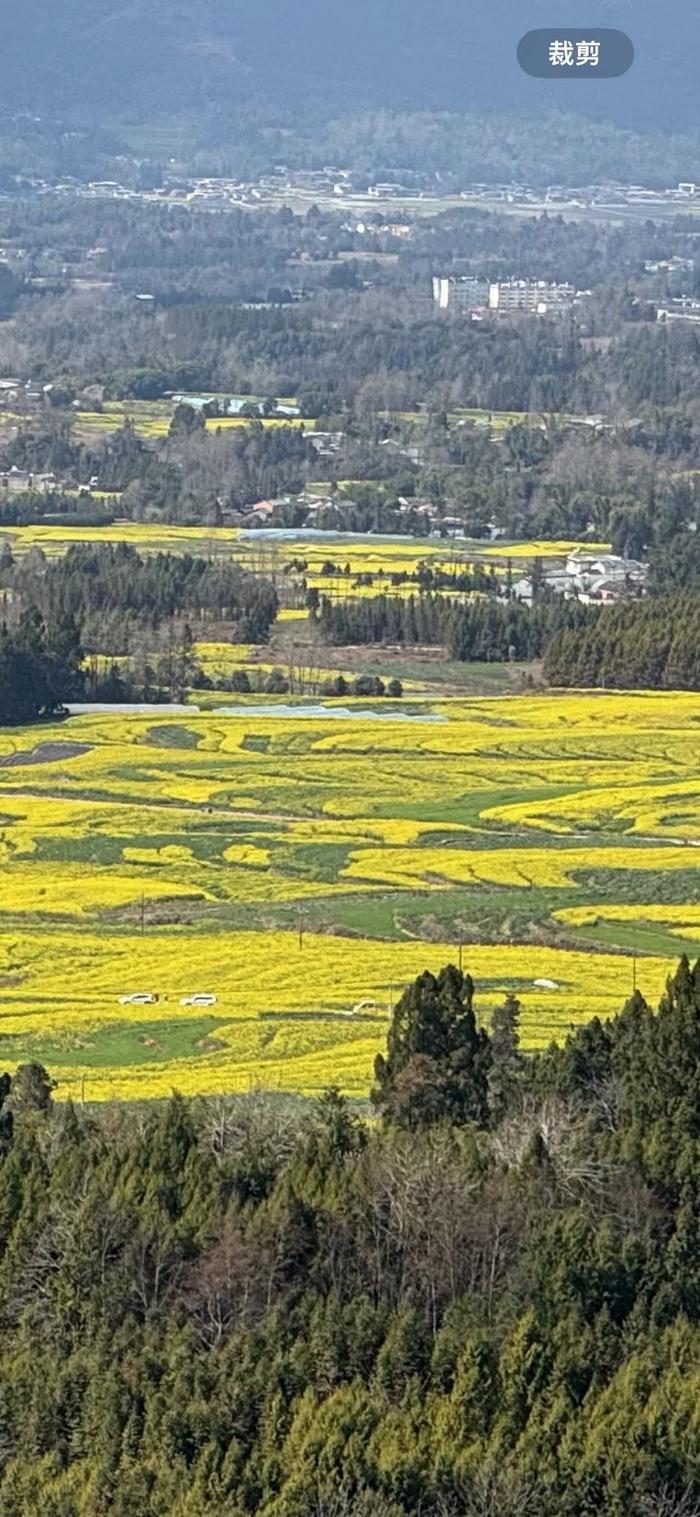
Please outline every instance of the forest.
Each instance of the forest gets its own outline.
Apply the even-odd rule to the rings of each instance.
[[[0,628],[0,725],[23,723],[59,712],[67,700],[78,698],[82,688],[82,651],[77,624],[71,616],[57,617],[49,631],[37,609],[33,607],[23,613],[15,630],[9,631],[5,623]]]
[[[190,688],[207,685],[192,653],[192,624],[225,622],[231,641],[266,642],[279,607],[272,582],[221,559],[212,563],[196,556],[161,553],[143,556],[126,543],[95,546],[75,545],[62,557],[48,563],[39,548],[15,565],[10,552],[0,556],[0,580],[12,583],[9,598],[5,589],[5,620],[0,631],[0,723],[16,724],[61,711],[66,701],[79,701],[87,691],[93,700],[182,699]],[[136,650],[140,651],[140,680],[125,679],[115,659]],[[102,656],[91,667],[84,662],[90,654]]]
[[[642,689],[700,690],[700,601],[697,596],[687,592],[659,596],[644,602],[607,608],[603,614],[580,625],[576,631],[566,627],[545,649],[544,676],[552,685],[561,686]]]
[[[6,1517],[77,1517],[105,1512],[130,1517],[415,1517],[695,1517],[700,1508],[696,1447],[700,1318],[699,1229],[700,967],[681,960],[655,1011],[636,992],[616,1018],[584,1024],[561,1045],[527,1058],[518,1047],[519,1001],[513,992],[482,1026],[477,986],[454,966],[419,976],[394,1005],[385,1055],[377,1058],[371,1122],[331,1088],[308,1108],[263,1093],[123,1108],[73,1107],[41,1066],[26,1064],[0,1083],[0,1296],[2,1316],[0,1499]]]
[[[640,0],[633,13],[592,0],[589,23],[627,25],[639,47],[639,60],[622,90],[581,92],[568,84],[554,93],[533,85],[513,66],[523,20],[517,0],[501,0],[499,28],[494,29],[488,0],[474,0],[467,16],[442,5],[432,17],[421,0],[383,0],[379,15],[367,1],[328,16],[319,0],[290,11],[284,0],[271,0],[265,23],[244,4],[208,0],[171,7],[162,0],[138,0],[126,10],[98,12],[84,0],[72,0],[60,25],[51,10],[31,11],[8,36],[6,118],[0,140],[0,159],[9,171],[113,177],[118,168],[154,178],[173,158],[182,169],[230,173],[259,172],[275,161],[310,167],[339,162],[385,178],[400,169],[492,180],[530,175],[537,183],[586,183],[617,177],[638,183],[644,173],[656,184],[689,177],[698,145],[691,60],[697,49],[697,19],[690,0],[678,0],[671,33],[651,0]],[[36,78],[37,57],[53,60],[41,73],[41,88]],[[71,85],[76,75],[84,81],[79,93]]]
[[[402,600],[386,595],[335,603],[326,597],[322,598],[317,622],[323,637],[334,646],[378,643],[444,646],[449,657],[461,661],[520,661],[538,658],[567,631],[575,647],[583,629],[596,624],[601,610],[551,596],[545,603],[529,607],[517,601],[496,602],[493,597],[475,599],[465,604],[429,593]]]
[[[131,545],[125,543],[71,546],[62,558],[36,571],[34,565],[20,566],[12,581],[18,592],[31,597],[50,618],[67,613],[83,621],[89,615],[116,613],[131,621],[140,620],[155,625],[179,612],[202,618],[207,615],[231,622],[242,642],[264,642],[278,610],[277,598],[269,581],[225,560],[211,562],[188,554],[159,553],[141,556]]]

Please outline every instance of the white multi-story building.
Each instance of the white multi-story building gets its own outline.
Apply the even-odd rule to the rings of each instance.
[[[549,283],[545,281],[525,280],[509,280],[491,283],[489,289],[489,309],[505,312],[523,311],[532,314],[544,314],[553,310],[559,310],[573,303],[577,292],[573,285],[566,283]]]
[[[570,283],[550,283],[540,280],[510,280],[491,282],[477,276],[433,276],[433,300],[439,310],[476,311],[487,310],[509,313],[521,312],[540,315],[563,309],[572,304],[580,293]]]
[[[488,308],[490,285],[486,279],[473,276],[457,277],[452,276],[448,277],[433,276],[433,300],[439,310],[452,310],[473,311]]]

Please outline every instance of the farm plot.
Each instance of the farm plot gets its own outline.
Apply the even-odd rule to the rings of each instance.
[[[350,701],[346,717],[280,714],[257,705],[232,717],[198,713],[88,716],[0,734],[0,1066],[38,1058],[59,1078],[58,1094],[97,1100],[245,1089],[254,1083],[309,1095],[334,1082],[358,1098],[369,1090],[374,1055],[383,1046],[389,1007],[415,973],[461,957],[475,979],[484,1018],[510,989],[521,998],[524,1043],[537,1049],[593,1014],[609,1015],[622,1006],[634,982],[654,1001],[679,951],[700,952],[700,697],[687,694],[576,695],[456,699],[409,706],[389,722]]]
[[[307,566],[307,582],[329,592],[350,594],[356,576],[371,575],[375,581],[372,593],[401,589],[392,585],[392,576],[415,572],[423,562],[452,572],[476,561],[487,561],[495,572],[505,573],[509,558],[520,563],[537,558],[559,562],[574,548],[603,551],[605,545],[539,540],[511,544],[386,536],[327,533],[312,538],[290,530],[281,536],[272,531],[231,527],[182,526],[163,523],[141,523],[118,521],[104,527],[45,524],[3,528],[0,536],[10,542],[16,554],[39,546],[49,556],[61,555],[75,542],[92,544],[126,542],[142,551],[235,556],[248,568],[270,573],[302,558]]]

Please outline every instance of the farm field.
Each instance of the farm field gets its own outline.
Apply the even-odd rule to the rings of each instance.
[[[0,528],[0,541],[7,540],[17,555],[39,546],[48,557],[62,555],[73,543],[129,543],[140,551],[229,555],[238,558],[245,566],[269,573],[300,556],[307,562],[309,583],[325,579],[331,586],[344,584],[344,574],[322,575],[323,565],[329,561],[350,569],[350,577],[359,574],[384,575],[389,583],[392,574],[415,571],[423,561],[448,570],[476,562],[492,563],[497,572],[504,572],[509,557],[522,569],[522,561],[537,558],[559,562],[575,549],[597,552],[609,552],[609,545],[588,542],[535,540],[505,543],[334,533],[279,532],[231,527],[185,526],[117,521],[105,527],[33,524],[28,526]]]
[[[76,434],[87,439],[116,432],[129,420],[137,435],[145,439],[156,440],[167,437],[175,408],[173,399],[149,401],[132,398],[125,400],[107,400],[101,410],[78,409],[70,411]],[[521,425],[546,431],[551,423],[585,422],[585,418],[561,413],[553,413],[471,408],[459,408],[448,412],[448,425],[452,428],[467,425],[474,425],[488,429],[495,441],[500,441],[510,428]],[[303,427],[308,433],[316,429],[314,418],[290,416],[260,417],[264,429],[282,426]],[[206,418],[207,431],[226,430],[249,426],[251,417],[232,415]],[[377,413],[385,420],[396,420],[409,425],[426,425],[430,419],[429,410]],[[2,409],[0,413],[0,427],[16,427],[27,421],[27,413]],[[294,405],[296,397],[278,397],[280,404]],[[207,396],[212,400],[227,398],[222,394]],[[264,397],[244,397],[255,403]],[[381,255],[371,254],[373,261]]]
[[[296,685],[301,675],[295,680],[295,670],[303,670],[304,680],[309,679],[309,669],[315,686],[326,680],[331,680],[342,674],[348,681],[354,677],[354,671],[341,661],[332,667],[325,667],[322,654],[315,654],[308,643],[294,637],[295,619],[286,619],[280,625],[280,632],[284,638],[283,644],[275,640],[271,646],[224,643],[195,642],[192,651],[196,662],[206,675],[215,680],[230,679],[233,674],[244,669],[249,676],[270,674],[274,669],[286,668]],[[221,705],[222,695],[220,690],[213,693],[207,691],[207,702]],[[203,692],[193,692],[193,702],[198,705],[202,704]],[[416,688],[408,680],[403,687],[406,691]],[[280,655],[273,659],[275,652]]]
[[[333,600],[365,598],[383,594],[406,598],[419,592],[415,580],[396,582],[396,576],[413,575],[425,563],[452,573],[480,559],[487,563],[489,545],[446,542],[436,539],[320,534],[311,538],[302,533],[247,530],[230,527],[187,527],[119,521],[104,527],[85,527],[34,525],[1,529],[0,542],[7,541],[18,558],[37,547],[48,558],[60,557],[76,544],[111,544],[125,542],[142,553],[191,553],[208,558],[221,556],[238,561],[248,570],[274,579],[283,598],[301,601],[301,605],[285,607],[286,612],[303,612],[304,589],[300,582]],[[563,551],[560,543],[550,546],[536,543],[530,556],[561,560]],[[493,560],[494,573],[506,575],[507,565],[502,555]],[[465,599],[467,594],[451,591],[455,599]],[[295,574],[287,572],[294,564]]]
[[[310,1096],[333,1082],[359,1100],[367,1097],[375,1054],[384,1044],[389,1007],[415,973],[461,957],[477,982],[479,1010],[485,1018],[510,989],[521,998],[523,1043],[537,1049],[585,1019],[618,1011],[636,982],[654,1003],[679,952],[700,953],[700,697],[695,694],[585,694],[407,701],[399,708],[363,701],[293,711],[258,700],[228,716],[197,712],[90,715],[0,734],[0,1049],[2,1068],[38,1058],[59,1081],[57,1095],[99,1101],[266,1087]],[[151,1004],[121,1005],[120,998],[141,991],[157,997]],[[180,1001],[197,993],[217,997],[213,1005],[183,1006]]]
[[[294,686],[289,695],[315,694],[322,682],[335,679],[340,675],[349,681],[363,674],[380,678],[385,682],[398,677],[405,696],[486,695],[507,694],[522,690],[528,678],[539,679],[541,672],[540,664],[458,662],[445,659],[438,648],[426,649],[421,658],[411,649],[360,647],[351,649],[326,647],[319,651],[311,640],[307,611],[280,610],[270,644],[248,645],[198,641],[193,646],[193,655],[203,672],[215,680],[229,679],[243,668],[252,680],[278,669]],[[218,688],[213,691],[192,691],[190,699],[199,708],[220,706],[224,697]],[[105,669],[124,660],[103,657],[97,661]]]
[[[160,439],[168,435],[172,418],[171,410],[164,415],[144,414],[142,410],[120,411],[110,409],[102,412],[75,412],[75,428],[77,433],[84,437],[109,434],[119,430],[127,420],[131,420],[137,435],[145,439]],[[265,430],[283,427],[303,428],[307,431],[314,431],[315,420],[291,418],[260,418],[260,424]],[[251,425],[248,419],[241,417],[208,417],[205,424],[208,431],[239,429]]]
[[[448,412],[448,425],[452,427],[469,424],[488,428],[495,439],[501,439],[507,431],[516,426],[524,426],[544,431],[553,423],[585,423],[585,418],[562,413],[505,410],[462,407]],[[425,410],[420,411],[405,411],[396,413],[383,412],[379,414],[388,420],[395,413],[400,421],[415,425],[427,423],[431,414]]]
[[[138,437],[155,440],[167,437],[175,406],[170,402],[122,401],[109,401],[101,411],[78,410],[70,412],[76,434],[85,439],[111,434],[123,427],[126,421],[130,421]],[[264,429],[283,426],[304,427],[306,431],[314,431],[315,420],[288,417],[270,418],[259,418]],[[240,428],[251,425],[249,418],[233,416],[229,417],[207,417],[206,422],[207,430]],[[0,426],[16,427],[27,420],[26,415],[9,411],[0,411]]]

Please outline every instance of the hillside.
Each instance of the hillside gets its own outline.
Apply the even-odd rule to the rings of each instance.
[[[232,113],[252,103],[279,114],[306,104],[331,116],[382,105],[413,110],[537,110],[553,104],[641,131],[697,131],[693,60],[700,40],[700,20],[692,0],[677,0],[673,28],[651,0],[597,0],[586,7],[586,20],[628,29],[636,46],[636,63],[629,75],[613,83],[558,81],[555,87],[524,77],[514,60],[518,38],[529,26],[551,24],[551,9],[541,0],[530,0],[526,10],[515,0],[500,0],[497,26],[491,0],[473,0],[469,7],[456,8],[451,0],[360,0],[352,7],[329,6],[317,0],[271,0],[261,13],[237,0],[139,0],[96,7],[83,0],[68,0],[60,9],[43,4],[15,15],[4,39],[5,111],[80,120],[104,127],[137,115],[149,121],[174,112],[206,113],[213,140]]]

